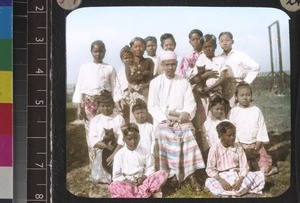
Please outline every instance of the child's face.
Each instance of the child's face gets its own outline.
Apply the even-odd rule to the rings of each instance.
[[[143,56],[144,52],[145,52],[145,48],[144,44],[140,41],[135,41],[132,46],[132,48],[131,46],[132,52],[135,57],[139,57]]]
[[[145,109],[138,109],[133,112],[134,115],[134,119],[135,117],[137,123],[141,123],[141,124],[146,122],[147,116],[147,110]]]
[[[241,88],[239,88],[236,98],[239,104],[244,107],[249,107],[250,103],[252,99],[252,97],[251,90],[249,88],[245,87]]]
[[[220,120],[224,118],[224,106],[221,104],[219,103],[217,104],[210,109],[212,110],[210,110],[212,115],[217,119]]]
[[[224,34],[226,35],[222,35],[219,40],[219,43],[224,52],[229,52],[232,48],[233,40],[228,36],[230,35]]]
[[[99,103],[98,110],[99,108],[100,113],[106,116],[108,116],[112,114],[113,112],[113,104],[111,103]]]
[[[125,64],[132,64],[133,60],[133,55],[129,53],[124,53],[122,56],[122,62]]]
[[[211,59],[215,56],[215,48],[216,50],[215,44],[211,41],[213,40],[209,40],[209,41],[204,42],[203,47],[203,51],[206,56],[207,57]]]
[[[138,132],[130,132],[125,136],[124,135],[123,140],[125,143],[127,148],[131,151],[135,150],[137,148],[140,138],[140,136]]]
[[[228,147],[233,145],[235,141],[236,135],[235,135],[236,133],[234,129],[227,129],[226,133],[223,133],[221,137],[220,136],[221,142],[223,145],[223,146],[227,148]]]
[[[201,51],[202,50],[202,46],[200,42],[202,41],[200,40],[201,38],[199,34],[197,33],[193,33],[190,38],[189,42],[193,48],[193,49],[197,51]]]
[[[96,44],[97,45],[94,45],[91,51],[92,55],[94,59],[94,62],[101,63],[102,63],[103,59],[105,55],[105,51],[104,51],[103,47],[100,46]]]
[[[164,40],[163,39],[162,48],[163,50],[168,51],[174,51],[175,49],[175,44],[173,40],[169,38]]]
[[[157,45],[156,43],[152,41],[148,41],[146,44],[146,49],[147,55],[154,57],[156,55]]]

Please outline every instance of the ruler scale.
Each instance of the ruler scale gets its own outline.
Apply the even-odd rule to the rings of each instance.
[[[27,202],[50,202],[49,187],[50,167],[49,165],[50,161],[48,151],[49,142],[48,129],[49,124],[48,119],[49,108],[48,91],[48,75],[49,71],[48,64],[48,11],[48,1],[41,0],[28,1],[27,18],[28,16],[28,35],[27,39],[28,55],[28,69],[27,73],[28,85],[28,102],[27,106],[28,114],[28,128],[27,145],[28,149],[27,160]]]

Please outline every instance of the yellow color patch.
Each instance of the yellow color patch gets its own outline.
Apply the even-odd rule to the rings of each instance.
[[[12,79],[12,72],[10,71],[0,71],[0,103],[13,103],[12,96],[12,84],[13,86]]]

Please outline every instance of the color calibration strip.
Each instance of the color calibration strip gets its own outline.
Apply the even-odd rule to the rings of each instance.
[[[12,61],[13,60],[12,53],[12,0],[1,0],[0,3],[0,203],[5,202],[12,202],[13,196],[13,119],[13,101],[12,86],[13,82]]]

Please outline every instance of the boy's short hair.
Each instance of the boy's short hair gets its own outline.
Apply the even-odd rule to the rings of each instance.
[[[127,54],[131,54],[133,57],[133,54],[130,47],[127,45],[126,45],[121,49],[120,54],[121,61],[122,59],[123,55],[127,53]]]
[[[198,34],[200,37],[201,39],[203,36],[202,30],[201,32],[199,29],[194,29],[190,31],[189,36],[188,34],[189,40],[191,38],[192,34]]]
[[[220,122],[216,127],[216,128],[218,135],[219,139],[224,133],[226,133],[228,129],[231,129],[236,130],[236,128],[233,123],[232,123],[228,121],[222,121],[224,122]]]
[[[110,92],[107,90],[102,90],[100,94],[97,98],[97,102],[98,104],[103,103],[112,103],[110,104],[114,105],[114,102],[111,92]]]
[[[126,125],[121,126],[121,130],[123,134],[123,136],[127,136],[129,133],[130,132],[135,132],[139,133],[139,126],[138,128],[137,124],[133,123],[127,123],[129,124],[124,124]]]
[[[204,42],[211,41],[212,41],[215,47],[217,47],[217,40],[215,36],[211,34],[206,34],[203,38]]]
[[[147,111],[147,106],[146,101],[145,103],[142,99],[138,98],[135,100],[135,102],[132,107],[132,113],[134,113],[134,111],[142,109],[146,109]]]
[[[156,44],[157,44],[157,40],[156,37],[152,36],[149,36],[144,39],[145,41],[146,44],[148,41],[151,41],[155,43]]]

